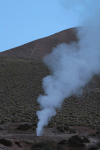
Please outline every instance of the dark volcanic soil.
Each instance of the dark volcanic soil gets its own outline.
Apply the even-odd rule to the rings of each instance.
[[[48,127],[45,127],[44,131],[42,136],[36,136],[36,131],[35,129],[34,131],[32,126],[30,129],[23,131],[22,129],[18,130],[18,127],[23,124],[26,125],[24,124],[32,125],[32,123],[27,122],[23,122],[17,123],[7,122],[9,123],[1,124],[0,125],[0,138],[4,138],[11,141],[12,142],[12,146],[6,146],[2,144],[0,144],[0,150],[3,148],[5,148],[7,150],[29,150],[33,144],[38,142],[45,141],[53,142],[57,143],[65,139],[67,140],[71,137],[75,135],[82,136],[88,136],[91,143],[87,143],[86,145],[88,145],[96,142],[99,140],[89,136],[92,132],[94,134],[98,131],[94,129],[92,129],[91,127],[71,126],[68,127],[76,130],[76,133],[69,133],[69,131],[65,131],[64,133],[61,133],[57,131],[56,127],[52,128]],[[67,145],[63,144],[63,148],[67,150],[69,149]]]

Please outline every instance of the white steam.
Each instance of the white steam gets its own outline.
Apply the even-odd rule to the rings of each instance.
[[[90,2],[92,3],[93,2],[93,5],[91,4],[91,8],[89,6],[89,10],[91,10],[91,11],[91,15],[86,15],[86,19],[82,21],[83,26],[79,28],[77,28],[77,36],[79,40],[79,42],[78,43],[74,42],[70,44],[65,44],[65,43],[57,45],[57,47],[53,48],[52,53],[48,55],[44,58],[44,62],[48,67],[51,70],[52,74],[44,78],[43,79],[43,88],[45,92],[45,95],[40,95],[37,100],[39,102],[41,110],[37,111],[39,122],[38,121],[36,132],[37,132],[37,136],[41,136],[43,132],[43,127],[47,125],[52,116],[56,115],[56,108],[60,108],[62,103],[64,99],[72,95],[72,94],[76,94],[80,92],[82,88],[86,85],[93,76],[94,74],[98,74],[100,71],[100,18],[99,20],[100,12],[97,5],[100,5],[100,3],[97,4],[92,1]]]

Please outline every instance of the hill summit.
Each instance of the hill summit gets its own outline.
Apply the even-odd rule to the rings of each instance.
[[[36,59],[41,59],[47,54],[51,52],[53,47],[57,47],[55,46],[61,43],[65,43],[68,44],[73,41],[77,41],[76,34],[76,27],[74,28],[67,29],[51,35],[40,39],[35,40],[20,46],[7,50],[6,51],[0,52],[0,56],[12,57],[17,58]]]

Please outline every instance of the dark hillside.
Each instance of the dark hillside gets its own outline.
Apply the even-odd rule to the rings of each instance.
[[[39,94],[43,93],[42,84],[42,79],[49,74],[49,70],[47,68],[43,63],[41,60],[47,53],[51,52],[51,49],[57,45],[63,42],[69,43],[69,42],[77,40],[75,34],[73,27],[72,29],[65,30],[45,38],[39,39],[18,47],[0,53],[0,113],[0,123],[11,121],[14,122],[33,122],[37,123],[37,119],[36,112],[39,108],[37,101]],[[65,100],[62,106],[62,109],[57,111],[57,115],[51,119],[51,126],[54,125],[59,124],[59,122],[63,124],[67,123],[69,125],[92,126],[96,128],[100,129],[100,77],[98,76],[94,76],[87,86],[86,86],[82,95],[78,97],[74,96],[72,96],[66,99]],[[34,52],[31,54],[30,48]],[[29,59],[24,59],[27,58]]]
[[[46,66],[39,60],[27,60],[20,58],[21,59],[17,58],[16,59],[12,58],[0,57],[0,113],[0,123],[11,121],[14,122],[33,122],[37,123],[37,119],[36,112],[39,108],[37,101],[39,94],[43,93],[42,84],[42,79],[49,74],[49,72]],[[78,97],[74,96],[72,96],[65,100],[62,106],[62,109],[58,111],[56,116],[52,118],[51,125],[55,125],[60,123],[65,124],[71,125],[92,126],[100,129],[100,77],[98,76],[94,76],[94,77],[91,81],[86,87],[84,91],[82,96]]]

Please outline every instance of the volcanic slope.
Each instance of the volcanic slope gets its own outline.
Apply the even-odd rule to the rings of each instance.
[[[0,53],[0,112],[1,110],[0,117],[0,123],[9,122],[9,121],[14,122],[32,122],[36,124],[37,124],[38,120],[37,115],[36,117],[36,112],[39,108],[39,104],[37,103],[37,99],[39,95],[39,94],[43,94],[44,92],[42,88],[42,81],[43,77],[44,77],[50,74],[50,73],[47,67],[43,64],[42,59],[45,55],[51,52],[52,48],[61,43],[69,43],[72,41],[78,41],[76,37],[75,28],[71,28],[41,39],[36,40],[18,47]],[[73,95],[65,100],[62,105],[61,110],[57,110],[57,115],[52,118],[50,124],[49,122],[49,126],[55,126],[59,124],[59,123],[63,125],[67,123],[67,125],[86,126],[91,126],[97,129],[100,129],[100,77],[98,76],[94,76],[85,88],[84,87],[83,93],[81,96],[77,97]],[[31,51],[32,49],[32,53],[31,55]]]
[[[54,34],[47,37],[42,38],[25,44],[8,50],[1,52],[0,51],[0,56],[4,56],[18,58],[37,59],[35,60],[39,59],[42,59],[44,56],[52,51],[52,48],[61,43],[65,43],[69,44],[72,41],[77,41],[75,28],[70,28]]]

